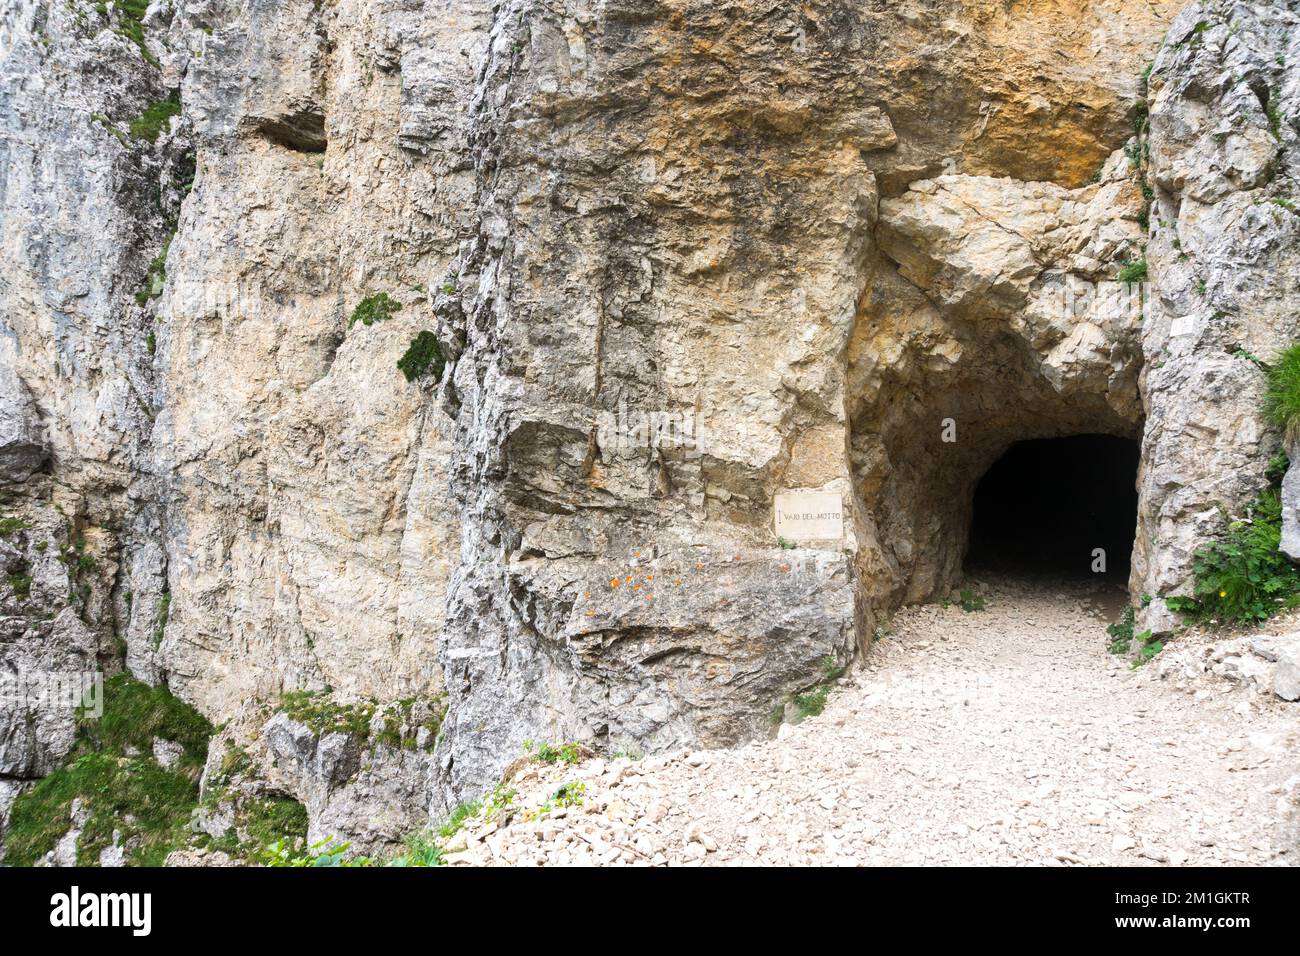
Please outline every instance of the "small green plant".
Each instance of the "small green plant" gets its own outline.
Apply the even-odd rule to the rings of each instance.
[[[0,519],[0,537],[10,537],[21,531],[29,528],[31,526],[25,521],[16,517],[4,517]]]
[[[1108,649],[1111,654],[1119,656],[1125,655],[1129,652],[1133,638],[1133,631],[1135,620],[1135,610],[1131,605],[1125,607],[1119,620],[1108,625],[1106,631],[1111,640]]]
[[[135,44],[144,60],[156,67],[160,65],[158,59],[149,51],[145,42],[144,21],[150,0],[114,0],[113,7],[117,17],[117,21],[114,32]],[[99,14],[107,18],[109,5],[108,0],[97,0],[94,7]]]
[[[504,783],[499,783],[493,789],[483,800],[483,817],[485,821],[490,822],[501,812],[513,805],[517,791]]]
[[[16,599],[21,602],[25,602],[29,598],[32,581],[32,574],[19,573],[17,574],[12,574],[7,577],[7,582],[11,588]]]
[[[1148,275],[1148,267],[1145,259],[1141,259],[1124,264],[1116,275],[1116,281],[1123,283],[1133,283],[1145,281]]]
[[[1300,421],[1300,342],[1284,350],[1267,370],[1267,383],[1264,404],[1266,416],[1275,424],[1292,431]]]
[[[257,855],[259,862],[268,867],[291,867],[295,868],[318,867],[345,867],[370,865],[369,859],[364,857],[348,860],[345,855],[351,844],[347,842],[338,842],[331,836],[310,846],[303,852],[297,852],[288,841],[278,840],[267,847]]]
[[[180,114],[181,106],[178,97],[174,96],[150,103],[141,115],[130,123],[128,127],[129,135],[134,139],[148,142],[152,144],[156,142],[163,128],[167,125],[171,118]]]
[[[573,781],[560,786],[544,803],[527,813],[526,819],[531,821],[541,819],[557,808],[565,808],[581,806],[586,788],[584,783],[580,781]]]
[[[986,600],[977,592],[968,588],[962,588],[959,593],[959,603],[962,610],[967,613],[971,613],[984,610],[986,606]]]
[[[830,688],[829,684],[822,684],[806,694],[796,695],[794,699],[795,706],[802,717],[820,716],[823,712],[826,704]]]
[[[1277,489],[1262,491],[1247,507],[1245,516],[1231,521],[1219,539],[1197,549],[1193,556],[1193,595],[1169,597],[1166,602],[1169,608],[1195,621],[1212,620],[1233,623],[1258,623],[1281,611],[1300,606],[1300,571],[1278,550],[1281,532],[1281,500]]]
[[[147,269],[143,287],[135,293],[135,302],[142,307],[152,299],[161,295],[165,285],[166,273],[166,261],[170,246],[176,233],[174,226],[166,238],[160,251],[151,261]],[[150,344],[150,353],[154,351]]]
[[[1271,133],[1276,140],[1281,140],[1282,119],[1279,107],[1280,91],[1275,85],[1269,92],[1265,109]]]
[[[578,763],[581,758],[579,748],[576,743],[566,743],[559,746],[547,743],[536,744],[530,740],[525,740],[524,745],[525,752],[529,754],[533,761],[546,764],[553,764],[557,763],[574,764]]]
[[[441,344],[435,335],[428,331],[421,331],[412,341],[406,351],[397,362],[397,366],[404,376],[407,382],[413,382],[431,372],[434,381],[440,381],[446,364]]]
[[[432,867],[444,865],[443,851],[436,842],[433,835],[427,831],[420,831],[407,836],[404,842],[404,852],[388,862],[387,866],[404,867]]]
[[[1146,630],[1132,638],[1138,642],[1139,648],[1131,667],[1135,669],[1148,663],[1163,650],[1164,645],[1162,641],[1153,639],[1151,630]]]
[[[164,592],[161,597],[155,623],[152,639],[152,643],[155,650],[161,646],[168,621],[171,598],[170,592]]]
[[[318,736],[335,732],[356,736],[364,740],[369,739],[371,721],[374,715],[375,708],[372,703],[364,702],[345,704],[335,702],[332,698],[332,692],[327,689],[314,691],[292,691],[282,695],[279,710],[287,715],[290,719],[307,727]]]
[[[828,682],[833,682],[839,679],[843,674],[846,668],[839,664],[835,656],[828,654],[823,657],[822,662],[823,679]]]
[[[1285,477],[1290,465],[1290,460],[1285,450],[1280,450],[1271,457],[1266,467],[1265,476],[1269,481],[1272,487],[1279,487]]]
[[[790,541],[783,537],[778,537],[778,546],[783,549],[795,549],[796,547],[795,543]]]
[[[359,321],[366,326],[379,322],[388,320],[402,308],[401,304],[383,291],[363,298],[354,309],[348,323],[349,329]]]
[[[462,827],[467,819],[471,818],[478,814],[482,808],[482,802],[477,800],[463,802],[455,807],[447,818],[437,829],[438,837],[449,838],[455,835]]]

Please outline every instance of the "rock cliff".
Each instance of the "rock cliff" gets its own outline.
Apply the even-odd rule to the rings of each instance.
[[[4,491],[0,658],[11,675],[123,670],[184,700],[220,729],[209,747],[202,792],[291,798],[306,805],[312,833],[377,848],[498,778],[527,740],[574,740],[600,752],[731,745],[767,735],[788,699],[869,650],[873,631],[898,606],[946,594],[960,578],[976,480],[1013,442],[1098,432],[1142,441],[1131,596],[1157,632],[1173,625],[1165,599],[1189,588],[1193,550],[1259,489],[1283,436],[1259,417],[1263,363],[1300,334],[1298,5],[1100,0],[814,0],[798,5],[745,0],[196,0],[10,0],[0,21],[0,484]],[[66,705],[0,702],[0,812],[78,751],[77,717]],[[842,534],[787,542],[772,525],[777,495],[828,492],[841,502]],[[218,800],[199,816],[214,839],[228,831]]]

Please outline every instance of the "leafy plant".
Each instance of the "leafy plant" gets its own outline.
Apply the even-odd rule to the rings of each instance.
[[[397,362],[397,366],[408,382],[413,382],[427,374],[431,373],[436,382],[441,379],[446,364],[441,344],[435,335],[428,331],[421,331],[412,341],[406,351]]]
[[[1164,645],[1163,641],[1152,639],[1152,633],[1149,629],[1137,635],[1133,639],[1139,642],[1139,649],[1131,667],[1136,668],[1147,663],[1163,650]]]
[[[131,121],[128,127],[129,135],[134,139],[155,143],[165,125],[175,116],[181,112],[181,105],[178,98],[174,95],[168,98],[150,103],[139,117]]]
[[[1300,342],[1284,350],[1267,370],[1267,383],[1264,401],[1265,414],[1274,423],[1287,429],[1293,429],[1300,421]]]
[[[534,761],[547,764],[563,763],[568,764],[577,764],[580,760],[580,752],[577,743],[566,743],[559,746],[547,743],[536,744],[530,740],[525,740],[524,748]]]
[[[0,537],[9,537],[21,531],[29,528],[31,526],[25,520],[15,517],[7,516],[0,519]]]
[[[31,574],[19,573],[7,575],[7,583],[11,588],[16,599],[21,602],[27,600],[30,595],[31,584],[33,579]]]
[[[387,866],[404,867],[431,867],[444,865],[443,851],[428,831],[419,831],[406,837],[404,852],[388,862]]]
[[[1122,265],[1116,277],[1117,281],[1123,283],[1132,283],[1145,281],[1148,275],[1148,265],[1144,258]]]
[[[295,868],[318,867],[349,867],[370,865],[370,860],[364,857],[349,860],[344,857],[351,844],[347,842],[339,843],[331,836],[308,847],[305,852],[296,852],[291,844],[283,840],[278,840],[267,847],[258,855],[259,862],[268,867],[290,867]]]
[[[359,321],[366,326],[370,326],[376,322],[385,321],[401,310],[401,304],[383,291],[363,298],[355,308],[349,320],[349,329]]]
[[[1133,606],[1126,606],[1122,612],[1119,620],[1108,625],[1105,631],[1112,639],[1108,649],[1111,654],[1120,656],[1125,655],[1129,652],[1133,636],[1133,631],[1135,619],[1135,612]]]
[[[1289,457],[1284,450],[1280,450],[1269,460],[1264,476],[1269,480],[1272,487],[1278,487],[1285,477],[1290,465]]]
[[[829,684],[824,684],[807,693],[795,696],[794,703],[801,716],[805,717],[818,716],[822,714],[827,701],[830,688]]]
[[[1263,492],[1247,506],[1245,516],[1231,521],[1220,539],[1198,548],[1194,555],[1193,573],[1194,577],[1193,595],[1167,598],[1167,606],[1193,620],[1216,620],[1235,623],[1253,623],[1265,620],[1280,611],[1300,606],[1300,571],[1278,550],[1281,532],[1281,498],[1274,488]]]
[[[968,613],[976,612],[985,609],[986,605],[985,599],[974,590],[967,588],[962,588],[959,594],[959,603],[962,610]]]
[[[166,274],[166,261],[170,246],[177,230],[173,227],[165,240],[158,254],[152,259],[147,268],[143,287],[135,293],[135,299],[138,305],[143,307],[148,301],[161,295],[165,284]],[[148,345],[151,355],[156,345],[151,331]]]
[[[496,815],[512,805],[517,794],[516,790],[503,783],[499,783],[493,789],[483,800],[483,816],[486,821],[491,821]]]
[[[466,820],[478,814],[482,807],[482,803],[476,800],[463,802],[455,807],[449,816],[437,829],[437,833],[440,837],[449,838],[455,835],[461,828]]]

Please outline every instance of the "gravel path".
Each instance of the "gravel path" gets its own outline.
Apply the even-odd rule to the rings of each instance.
[[[510,783],[518,792],[510,809],[485,822],[481,814],[448,843],[452,863],[1099,864],[1290,864],[1300,856],[1284,822],[1300,764],[1300,706],[1265,699],[1218,678],[1182,692],[1147,668],[1135,670],[1106,652],[1105,619],[1115,608],[1114,596],[1080,584],[1037,587],[1005,583],[987,588],[988,608],[974,613],[931,605],[899,611],[888,634],[832,694],[823,715],[781,729],[781,737],[734,750],[660,756],[640,761],[591,761],[575,766],[529,766]],[[582,781],[582,804],[527,818],[560,784]]]

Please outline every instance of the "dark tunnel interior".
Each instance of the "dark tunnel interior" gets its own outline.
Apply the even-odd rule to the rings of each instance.
[[[1136,441],[1107,435],[1080,435],[1062,438],[1025,440],[1015,443],[990,467],[976,486],[966,568],[1026,576],[1090,577],[1100,574],[1119,586],[1127,581],[1136,529],[1137,498],[1136,481],[1140,447]],[[1098,570],[1098,549],[1104,551],[1104,572]]]

